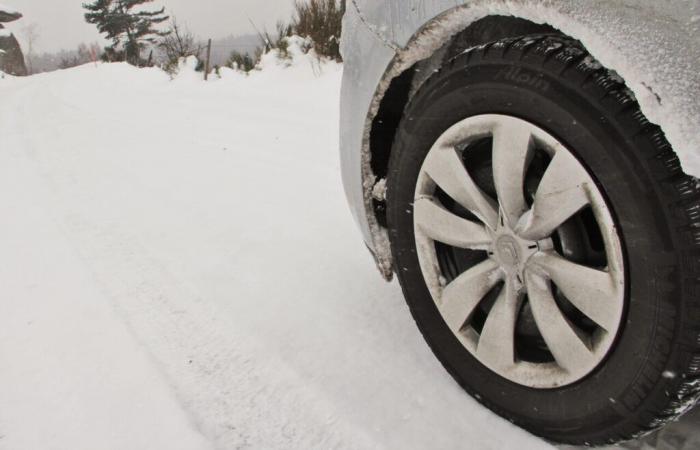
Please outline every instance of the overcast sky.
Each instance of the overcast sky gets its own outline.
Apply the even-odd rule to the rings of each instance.
[[[179,22],[187,24],[192,31],[203,38],[210,37],[215,38],[224,37],[233,34],[242,34],[254,32],[248,17],[260,28],[274,29],[275,24],[279,19],[287,20],[291,17],[293,0],[156,0],[151,4],[155,7],[164,6],[169,14],[177,16]],[[94,25],[86,24],[83,17],[84,11],[81,5],[88,0],[0,0],[1,3],[20,11],[25,16],[21,20],[8,25],[22,41],[22,28],[30,24],[36,24],[39,38],[35,47],[38,52],[47,51],[52,52],[62,49],[72,49],[82,42],[93,42],[100,38]]]

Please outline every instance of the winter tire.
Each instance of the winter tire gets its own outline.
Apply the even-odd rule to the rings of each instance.
[[[451,60],[420,87],[405,110],[393,147],[388,175],[387,218],[395,268],[410,310],[431,349],[460,385],[488,408],[535,434],[562,443],[599,445],[627,440],[660,427],[694,405],[700,389],[700,304],[698,300],[700,197],[696,180],[686,176],[661,130],[647,120],[620,77],[602,67],[575,42],[558,36],[544,35],[502,40],[471,50]]]

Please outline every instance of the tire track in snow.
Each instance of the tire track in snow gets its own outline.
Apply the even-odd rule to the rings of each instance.
[[[14,448],[85,449],[98,445],[105,449],[118,448],[152,448],[167,445],[171,448],[214,448],[191,424],[191,418],[181,406],[163,379],[163,374],[152,363],[151,354],[133,339],[132,329],[115,315],[115,308],[89,280],[90,269],[85,267],[71,242],[61,215],[52,203],[53,184],[40,173],[33,156],[35,148],[27,147],[30,130],[24,128],[26,112],[24,102],[32,92],[24,86],[4,98],[0,113],[0,156],[3,166],[3,214],[12,217],[3,224],[3,240],[10,243],[2,263],[4,275],[12,278],[0,280],[7,303],[2,309],[7,315],[10,343],[18,343],[28,355],[18,354],[18,349],[2,348],[3,363],[12,369],[3,373],[3,380],[10,380],[11,396],[3,391],[4,405],[3,415],[15,421],[30,418],[32,423],[5,429],[0,438],[0,449],[6,436]],[[16,247],[27,249],[17,255],[17,260],[10,259]],[[152,389],[150,398],[138,397],[147,389]],[[11,403],[19,398],[21,403],[16,413]],[[134,364],[122,369],[117,363]],[[115,352],[97,356],[100,351]],[[132,384],[137,378],[142,387]],[[52,264],[63,265],[53,269]],[[23,381],[16,379],[20,373]]]
[[[102,291],[111,299],[115,310],[148,353],[168,381],[177,397],[202,433],[222,449],[239,448],[377,448],[377,444],[360,429],[336,419],[334,406],[320,393],[310,388],[290,367],[278,360],[264,357],[266,350],[249,337],[225,327],[191,287],[185,285],[167,271],[134,237],[117,232],[81,212],[71,201],[55,194],[53,213],[61,221],[63,231]],[[64,181],[53,176],[53,172],[61,172],[62,167],[47,167],[37,156],[37,149],[30,132],[22,132],[22,124],[33,123],[26,110],[18,109],[23,112],[15,118],[13,127],[22,141],[20,147],[54,194],[65,191]],[[49,89],[45,92],[27,91],[18,96],[18,104],[23,103],[23,96],[46,96],[54,101],[60,98]]]
[[[369,439],[360,439],[363,433],[336,422],[333,407],[311,389],[288,367],[278,361],[261,358],[266,352],[247,336],[236,336],[235,330],[220,329],[221,324],[196,294],[168,273],[156,260],[149,258],[145,249],[137,242],[127,236],[119,236],[92,224],[87,219],[74,215],[66,219],[67,227],[89,267],[100,268],[93,273],[99,284],[110,297],[139,340],[149,350],[173,385],[186,409],[192,413],[200,429],[223,448],[265,447],[270,448],[346,448],[351,441],[356,448],[370,448],[374,446]]]

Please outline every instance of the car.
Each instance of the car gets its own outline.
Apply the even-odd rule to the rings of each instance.
[[[344,187],[351,210],[382,275],[389,281],[396,275],[416,324],[435,355],[464,390],[493,411],[535,434],[559,443],[603,445],[636,438],[678,418],[695,404],[700,393],[700,182],[700,7],[698,0],[549,0],[348,0],[340,49],[345,62],[341,100],[341,162]]]

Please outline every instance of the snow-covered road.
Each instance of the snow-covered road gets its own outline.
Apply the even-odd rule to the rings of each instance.
[[[435,360],[415,328],[396,284],[385,284],[376,271],[347,210],[339,176],[337,145],[338,93],[342,67],[328,64],[321,67],[302,57],[292,68],[271,67],[247,79],[232,73],[205,85],[188,72],[173,81],[157,70],[139,70],[123,65],[90,66],[22,79],[0,78],[0,448],[47,449],[346,448],[507,448],[516,442],[519,449],[548,448],[545,444],[487,411],[461,391]]]

